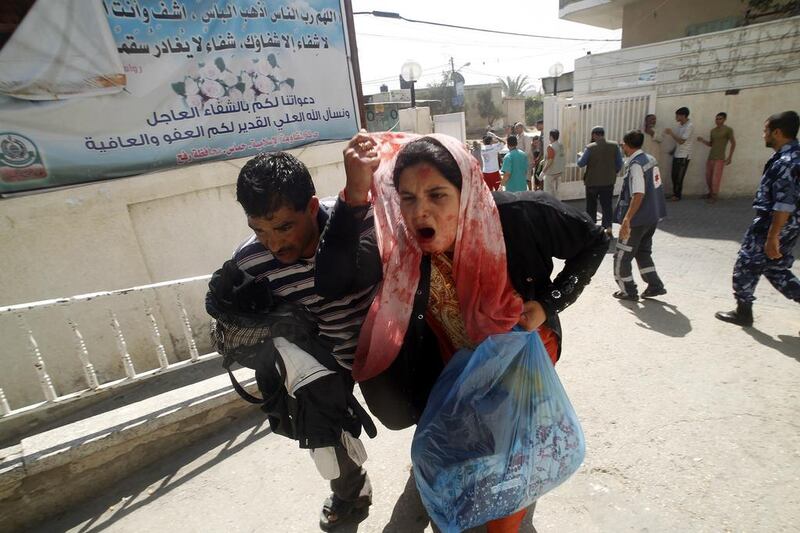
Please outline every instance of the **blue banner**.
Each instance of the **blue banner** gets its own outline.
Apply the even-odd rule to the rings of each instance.
[[[106,19],[115,50],[97,50],[97,39],[82,47],[82,33],[69,34],[70,46],[88,56],[82,67],[91,70],[91,55],[118,54],[121,75],[95,75],[83,94],[72,85],[67,99],[33,101],[0,94],[0,193],[30,190],[130,175],[199,162],[249,156],[265,151],[281,150],[320,140],[347,139],[357,130],[356,102],[346,44],[346,30],[339,0],[313,0],[288,2],[187,0],[169,2],[149,0],[104,0],[97,7]],[[18,42],[37,37],[36,32],[22,24],[14,35]],[[108,86],[120,85],[116,94],[98,94],[98,80],[109,79]],[[0,53],[0,76],[4,59],[15,52],[13,40]],[[34,9],[49,2],[36,2]],[[24,29],[31,35],[16,35]]]

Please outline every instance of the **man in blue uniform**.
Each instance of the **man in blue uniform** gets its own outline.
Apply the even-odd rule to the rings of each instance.
[[[800,303],[800,279],[790,271],[794,260],[792,253],[800,232],[800,151],[797,138],[800,119],[795,111],[787,111],[770,116],[765,124],[763,136],[767,147],[776,151],[766,164],[753,205],[757,215],[745,234],[733,271],[733,288],[738,307],[732,311],[715,313],[718,319],[743,326],[753,325],[752,303],[755,299],[754,292],[761,274],[786,297]]]

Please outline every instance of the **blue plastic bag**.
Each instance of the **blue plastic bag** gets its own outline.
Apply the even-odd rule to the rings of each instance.
[[[435,523],[445,533],[456,533],[511,514],[527,506],[569,478],[579,467],[584,457],[585,441],[578,419],[555,372],[538,332],[515,332],[489,337],[473,351],[460,350],[447,365],[434,386],[413,438],[411,451],[415,480],[424,505]]]

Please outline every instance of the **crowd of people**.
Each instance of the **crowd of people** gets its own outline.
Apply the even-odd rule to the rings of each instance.
[[[332,204],[319,201],[306,165],[287,153],[258,155],[241,170],[236,193],[254,235],[238,248],[229,266],[273,296],[297,306],[313,320],[339,366],[348,394],[357,381],[369,410],[391,431],[417,424],[435,381],[456,351],[475,347],[491,335],[506,332],[516,326],[538,333],[554,365],[560,357],[563,334],[558,314],[578,299],[602,262],[611,241],[613,221],[620,225],[614,256],[615,298],[638,301],[640,295],[631,271],[634,258],[647,285],[640,297],[655,297],[667,293],[652,258],[653,237],[667,207],[654,147],[669,135],[676,143],[672,164],[673,202],[682,199],[682,184],[695,140],[711,147],[707,164],[708,201],[716,200],[725,164],[729,164],[735,148],[734,132],[724,124],[727,116],[720,112],[708,138],[695,137],[687,108],[676,110],[676,126],[657,133],[655,115],[646,116],[643,129],[626,132],[620,145],[605,138],[604,127],[592,128],[591,141],[578,156],[576,164],[584,170],[587,214],[555,198],[566,159],[558,130],[549,131],[547,144],[517,123],[504,140],[488,132],[481,145],[466,146],[449,136],[359,132],[350,140],[343,155],[347,184]],[[754,205],[757,215],[746,236],[733,272],[737,310],[716,314],[719,319],[746,326],[752,324],[753,290],[762,274],[787,297],[800,302],[800,280],[791,273],[793,248],[800,233],[800,149],[797,142],[798,114],[789,110],[769,117],[764,126],[764,143],[775,151],[765,168]],[[337,478],[331,481],[332,494],[323,504],[319,526],[325,531],[364,516],[372,500],[368,474],[343,443],[334,443]],[[525,509],[487,523],[489,533],[518,531]],[[612,205],[614,185],[620,170],[624,179],[616,208]],[[564,259],[563,268],[554,275],[553,258]],[[603,214],[599,226],[596,221],[598,200]],[[500,149],[504,144],[508,150],[501,162]]]

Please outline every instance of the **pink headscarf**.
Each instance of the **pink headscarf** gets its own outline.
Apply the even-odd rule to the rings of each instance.
[[[478,163],[455,138],[446,135],[432,134],[450,153],[457,163],[462,175],[462,186],[453,267],[453,275],[467,334],[473,342],[480,342],[490,335],[507,332],[518,322],[522,309],[522,300],[514,290],[508,277],[505,242],[497,208],[490,191],[484,182]],[[378,146],[380,164],[375,172],[372,188],[376,234],[383,265],[383,280],[362,328],[353,368],[353,376],[358,382],[370,379],[388,368],[398,355],[408,328],[415,292],[419,283],[422,254],[414,236],[408,231],[401,214],[399,197],[392,180],[398,152],[408,142],[419,139],[419,135],[395,133],[372,134]]]

